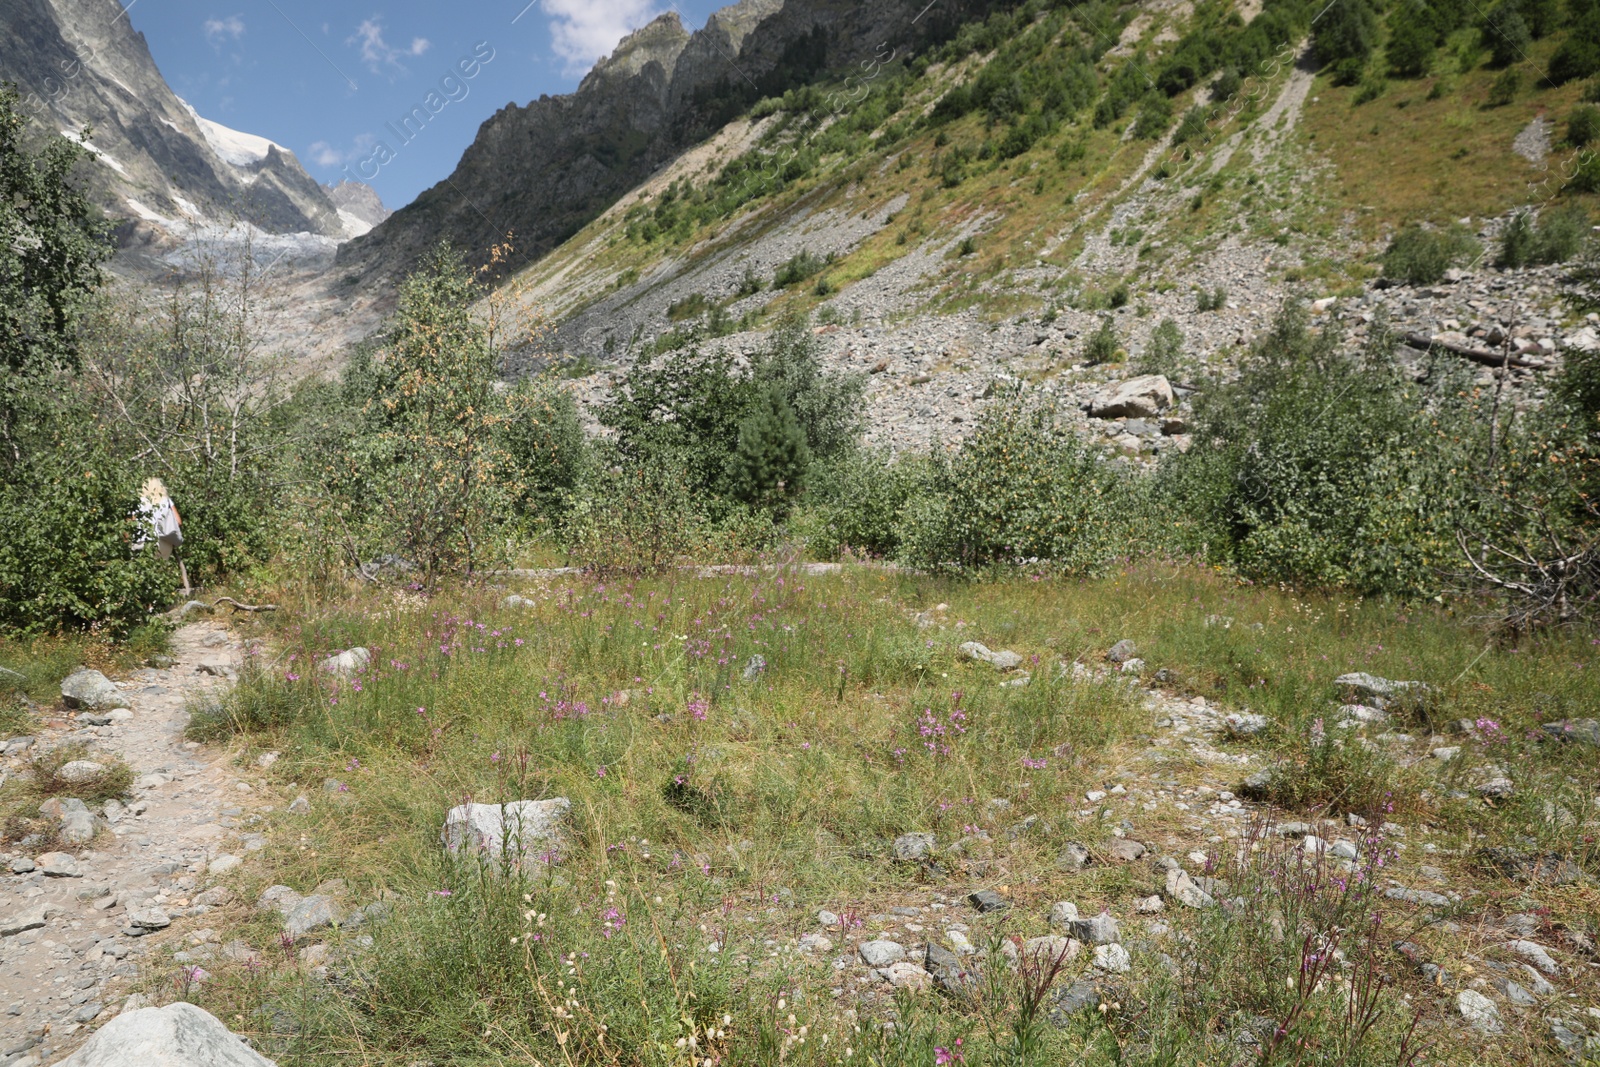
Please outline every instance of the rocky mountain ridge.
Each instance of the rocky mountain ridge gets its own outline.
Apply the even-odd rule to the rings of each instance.
[[[410,268],[423,250],[444,237],[478,261],[509,234],[513,237],[512,266],[528,264],[559,245],[651,174],[720,129],[758,99],[803,84],[823,70],[846,68],[885,48],[945,32],[996,5],[985,0],[953,1],[918,19],[925,5],[898,0],[886,4],[841,6],[821,0],[743,0],[710,16],[703,28],[690,33],[672,11],[631,34],[591,70],[574,93],[509,105],[485,121],[453,172],[376,229],[339,250],[339,268],[365,280],[382,281]]]
[[[345,217],[327,191],[308,175],[292,151],[263,137],[237,131],[203,117],[172,91],[154,62],[142,33],[135,31],[117,0],[14,0],[0,9],[0,79],[16,82],[26,111],[46,130],[77,138],[83,127],[93,131],[86,145],[97,165],[86,168],[86,178],[96,200],[118,224],[118,240],[133,258],[165,256],[197,230],[237,231],[264,239],[276,235],[301,235],[293,247],[314,255],[331,256],[333,245],[370,225],[358,212]]]

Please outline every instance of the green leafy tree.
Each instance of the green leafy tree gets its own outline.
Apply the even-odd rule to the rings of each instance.
[[[139,476],[125,456],[113,450],[79,383],[81,317],[101,279],[99,267],[108,253],[103,222],[71,177],[86,151],[53,133],[33,149],[14,88],[0,86],[0,627],[23,632],[98,627],[121,633],[144,619],[172,585],[173,573],[150,552],[134,553]]]
[[[738,441],[728,466],[729,489],[733,498],[751,507],[782,515],[802,488],[812,458],[804,430],[779,388],[770,387],[765,390],[752,411],[741,424]]]
[[[1493,66],[1502,68],[1524,59],[1533,40],[1533,36],[1518,6],[1512,3],[1501,3],[1489,11],[1480,30],[1484,45],[1490,48]]]
[[[1360,72],[1374,48],[1377,36],[1377,20],[1367,0],[1335,0],[1318,20],[1314,29],[1314,50],[1319,61],[1343,74],[1348,69],[1354,69],[1355,77],[1348,80],[1341,76],[1340,80],[1348,84],[1359,78]]]
[[[1385,53],[1391,73],[1399,77],[1415,78],[1425,74],[1434,52],[1437,40],[1434,28],[1426,17],[1426,10],[1407,5],[1397,10],[1391,21],[1391,35],[1385,47]]]
[[[397,553],[413,564],[420,580],[431,583],[447,573],[469,571],[485,560],[491,535],[506,518],[518,487],[507,480],[511,465],[498,441],[507,418],[492,389],[498,361],[489,326],[472,312],[482,286],[448,245],[440,244],[400,286],[396,314],[374,349],[358,354],[346,376],[346,392],[357,413],[344,460],[335,470],[333,482],[355,532],[353,552]]]

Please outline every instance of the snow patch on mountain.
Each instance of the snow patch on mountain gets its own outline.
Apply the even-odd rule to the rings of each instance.
[[[186,101],[181,101],[194,118],[207,143],[218,156],[231,165],[243,168],[253,167],[265,160],[270,150],[276,147],[281,153],[288,154],[288,150],[267,138],[235,130],[203,117]]]

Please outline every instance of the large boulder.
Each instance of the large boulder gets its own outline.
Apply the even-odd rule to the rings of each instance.
[[[57,1067],[251,1067],[274,1067],[273,1062],[263,1057],[209,1013],[188,1002],[177,1002],[161,1008],[147,1007],[125,1012],[105,1025]]]
[[[1148,418],[1174,406],[1175,396],[1167,378],[1162,375],[1143,375],[1107,386],[1091,399],[1089,414],[1098,418],[1130,417],[1135,418]]]
[[[107,677],[97,670],[81,669],[67,676],[61,683],[62,701],[70,708],[80,708],[94,710],[130,707],[128,700]]]
[[[469,803],[452,808],[447,814],[441,834],[442,843],[449,852],[460,855],[476,855],[497,861],[505,857],[514,865],[525,861],[544,862],[564,844],[560,826],[570,810],[570,801],[562,796],[541,801],[523,800],[502,805]]]

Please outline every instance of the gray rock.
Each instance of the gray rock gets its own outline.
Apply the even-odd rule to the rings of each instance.
[[[97,670],[82,669],[71,674],[61,682],[62,701],[70,708],[83,708],[93,710],[130,707],[127,699],[107,677]]]
[[[1215,902],[1214,898],[1193,881],[1186,872],[1180,869],[1168,869],[1165,884],[1165,893],[1168,898],[1187,907],[1200,908],[1212,906]]]
[[[309,814],[311,808],[309,800],[305,795],[298,795],[287,807],[288,814],[299,815]]]
[[[244,1067],[273,1067],[273,1063],[249,1047],[245,1041],[204,1010],[186,1002],[176,1002],[162,1008],[147,1007],[124,1012],[103,1027],[57,1067]]]
[[[1062,1023],[1065,1017],[1073,1015],[1083,1011],[1096,1009],[1103,999],[1093,981],[1078,979],[1060,988],[1054,993],[1052,1016]]]
[[[801,953],[809,955],[816,955],[825,954],[833,949],[833,941],[821,933],[808,933],[800,936],[797,942],[797,948]]]
[[[366,668],[370,662],[371,656],[370,651],[363,647],[355,647],[324,659],[319,665],[321,669],[339,676],[349,676]]]
[[[52,797],[41,804],[39,809],[41,816],[50,822],[57,839],[66,844],[76,845],[85,844],[93,839],[99,827],[94,817],[83,802],[75,798]]]
[[[1078,911],[1075,904],[1069,901],[1058,901],[1052,905],[1049,915],[1049,922],[1052,927],[1065,928],[1078,920]]]
[[[1457,996],[1457,1007],[1459,1012],[1468,1023],[1481,1032],[1491,1034],[1501,1032],[1503,1028],[1497,1007],[1489,998],[1474,990],[1467,989],[1459,992]]]
[[[1494,981],[1494,985],[1507,999],[1512,1004],[1519,1007],[1532,1007],[1537,1006],[1538,1001],[1529,991],[1517,982],[1501,978]]]
[[[908,960],[901,960],[892,963],[885,967],[873,969],[876,975],[894,987],[917,991],[925,990],[932,984],[933,978],[920,965]]]
[[[1600,748],[1600,720],[1592,718],[1570,719],[1559,722],[1545,724],[1543,728],[1549,735],[1557,739],[1580,744],[1595,748]]]
[[[1120,665],[1132,660],[1137,654],[1136,646],[1131,640],[1123,639],[1113,644],[1106,654],[1106,658],[1112,663]]]
[[[1384,894],[1387,898],[1429,907],[1448,907],[1451,902],[1447,897],[1431,891],[1410,889],[1401,887],[1392,887],[1385,890]]]
[[[563,845],[561,825],[571,808],[568,798],[559,797],[541,801],[525,800],[499,805],[473,803],[452,808],[447,815],[441,836],[445,849],[454,854],[481,857],[497,863],[503,859],[513,864],[545,861]]]
[[[1093,945],[1113,944],[1120,941],[1120,933],[1117,921],[1105,911],[1095,916],[1073,920],[1069,925],[1071,935],[1078,940]]]
[[[1077,842],[1069,842],[1063,848],[1056,861],[1057,867],[1064,870],[1073,871],[1083,870],[1092,864],[1092,856],[1085,846]]]
[[[967,900],[981,913],[990,913],[1007,909],[1011,906],[1008,901],[997,893],[990,890],[982,890],[969,894]]]
[[[172,920],[169,914],[160,907],[151,907],[133,911],[128,914],[127,919],[129,925],[144,930],[153,930],[162,929],[170,925]]]
[[[1422,704],[1433,690],[1425,683],[1418,681],[1397,681],[1383,678],[1363,672],[1355,672],[1342,675],[1334,679],[1333,684],[1337,692],[1379,702],[1394,701],[1416,704]]]
[[[754,654],[748,660],[743,670],[742,677],[746,682],[753,681],[762,675],[767,670],[767,662],[762,654]]]
[[[37,856],[37,864],[45,876],[60,878],[82,878],[82,872],[79,868],[77,859],[72,854],[61,852],[52,852]]]
[[[1553,995],[1557,992],[1556,988],[1537,970],[1532,965],[1522,964],[1521,969],[1533,994],[1541,997]]]
[[[1250,737],[1264,733],[1270,728],[1271,722],[1266,716],[1247,712],[1231,713],[1224,717],[1224,723],[1229,733],[1237,737]]]
[[[862,942],[858,947],[858,952],[863,962],[870,967],[881,968],[905,958],[906,950],[898,943],[884,938]]]
[[[26,909],[0,920],[0,936],[10,936],[27,931],[44,927],[49,919],[60,913],[58,906],[46,904]]]
[[[1276,770],[1272,768],[1265,768],[1251,773],[1242,782],[1237,791],[1242,798],[1252,800],[1264,800],[1268,798],[1274,787]]]
[[[1115,838],[1106,846],[1106,851],[1111,858],[1118,862],[1129,863],[1139,861],[1146,853],[1146,848],[1142,843],[1129,839]]]
[[[958,995],[969,991],[976,985],[977,976],[966,967],[959,955],[935,943],[929,943],[924,948],[923,969],[931,975],[936,986],[949,993]]]
[[[1131,956],[1121,944],[1101,944],[1094,949],[1093,967],[1109,973],[1128,973],[1132,967]]]
[[[321,893],[303,898],[283,912],[283,931],[286,936],[298,940],[315,931],[340,925],[344,917],[343,910],[332,897]]]
[[[1081,950],[1081,945],[1073,939],[1058,935],[1048,935],[1026,939],[1023,944],[1022,958],[1043,969],[1056,968],[1076,958]]]
[[[1016,669],[1023,661],[1023,656],[1011,651],[993,651],[977,641],[969,641],[961,644],[958,650],[963,656],[972,661],[988,663],[1000,671],[1008,671]]]
[[[501,599],[498,605],[503,609],[513,610],[530,608],[538,606],[536,601],[513,593]]]
[[[1497,776],[1488,779],[1476,786],[1476,792],[1481,796],[1487,799],[1503,799],[1512,796],[1514,792],[1514,784],[1509,777]]]
[[[58,780],[71,784],[78,784],[92,780],[106,773],[106,767],[102,764],[88,760],[72,760],[59,767],[55,775]]]
[[[1531,940],[1519,939],[1508,942],[1507,947],[1545,975],[1557,976],[1561,973],[1560,968],[1551,957],[1545,947]]]
[[[934,851],[936,839],[934,833],[914,832],[901,835],[895,839],[892,846],[895,859],[902,862],[919,862],[928,860]]]
[[[22,874],[29,873],[36,870],[36,865],[32,859],[24,855],[13,860],[10,864],[9,868],[12,873],[17,874]]]
[[[1161,375],[1143,375],[1110,385],[1095,395],[1090,401],[1089,414],[1096,418],[1114,418],[1118,417],[1149,418],[1173,406],[1175,397],[1168,379]]]

